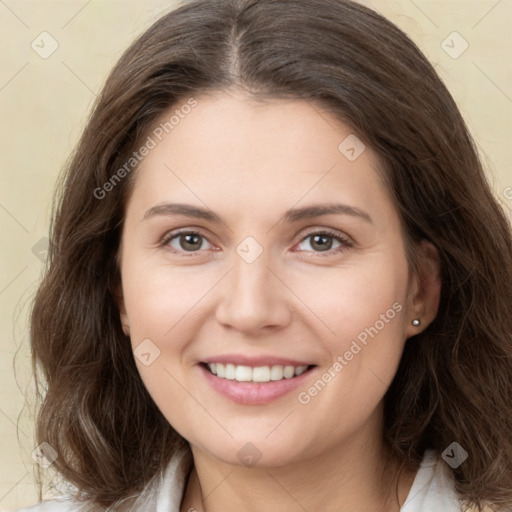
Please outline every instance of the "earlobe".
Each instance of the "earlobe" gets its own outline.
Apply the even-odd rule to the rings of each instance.
[[[130,331],[129,327],[128,316],[124,307],[124,303],[119,307],[120,315],[120,319],[123,332],[126,336],[130,336]]]
[[[124,302],[124,298],[122,290],[122,285],[118,279],[115,283],[111,284],[110,289],[115,302],[118,308],[120,316],[120,320],[123,332],[126,336],[130,335],[129,323]]]
[[[121,323],[123,332],[128,338],[130,335],[130,331],[128,323],[126,314],[121,314]]]
[[[423,240],[417,245],[416,252],[416,260],[417,264],[411,284],[409,298],[406,322],[406,337],[408,338],[421,332],[433,321],[437,314],[441,295],[441,273],[439,253],[436,247],[430,242]]]

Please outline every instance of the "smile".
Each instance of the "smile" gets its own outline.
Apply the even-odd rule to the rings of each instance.
[[[293,364],[277,364],[292,361],[268,361],[273,364],[264,365],[264,361],[242,361],[246,364],[238,364],[225,362],[210,361],[197,364],[206,382],[212,390],[233,402],[242,405],[263,405],[268,404],[295,391],[299,386],[303,385],[318,368],[317,365]]]
[[[285,379],[290,379],[298,376],[304,373],[308,368],[308,366],[277,365],[267,366],[260,366],[254,367],[242,365],[214,363],[205,364],[212,374],[219,378],[241,382],[252,382],[263,383],[273,381],[279,381]]]

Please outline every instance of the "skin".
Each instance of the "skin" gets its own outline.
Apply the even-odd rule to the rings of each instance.
[[[121,321],[135,349],[146,338],[157,346],[161,354],[148,367],[136,359],[141,378],[158,407],[177,431],[190,442],[195,462],[180,509],[215,512],[229,510],[294,512],[303,510],[344,511],[399,511],[392,482],[397,465],[385,462],[387,453],[381,439],[383,426],[382,399],[395,374],[407,339],[426,328],[436,315],[440,290],[438,260],[434,248],[425,242],[416,247],[419,273],[412,272],[406,259],[402,229],[397,210],[379,176],[379,158],[368,146],[355,161],[349,161],[337,147],[353,131],[315,104],[299,100],[258,102],[233,90],[197,97],[198,105],[145,157],[136,174],[133,192],[127,204],[119,257],[122,278]],[[228,354],[289,356],[316,365],[301,387],[265,405],[240,405],[212,390],[198,364],[204,358]],[[307,405],[298,402],[298,392],[305,391],[347,351],[358,334],[374,324],[397,302],[402,308]],[[372,220],[349,214],[329,214],[287,223],[281,219],[287,209],[340,202],[365,212]],[[149,208],[166,203],[183,203],[212,210],[224,223],[178,215],[157,214],[144,218]],[[253,237],[264,251],[250,264],[235,251],[247,236]],[[254,467],[245,467],[236,455],[248,441],[256,446],[262,457]],[[166,235],[182,228],[200,232],[195,251],[179,236],[161,245]],[[324,252],[310,235],[329,227],[350,243],[327,237],[330,250]],[[399,500],[403,505],[416,472],[405,471],[398,484]],[[414,318],[422,318],[419,328],[410,324]]]

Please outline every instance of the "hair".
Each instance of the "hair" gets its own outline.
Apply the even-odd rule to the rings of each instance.
[[[426,448],[441,454],[454,440],[470,454],[453,473],[457,492],[471,506],[509,507],[512,503],[512,240],[509,220],[492,193],[470,133],[450,93],[418,47],[395,25],[364,5],[345,0],[192,0],[160,18],[128,48],[111,72],[58,186],[52,219],[47,267],[31,311],[32,362],[41,401],[36,426],[37,441],[49,443],[60,455],[52,466],[96,507],[113,507],[138,495],[164,471],[174,453],[190,448],[154,404],[137,371],[129,338],[122,331],[115,290],[120,278],[116,259],[127,201],[133,188],[136,169],[114,183],[111,176],[127,162],[155,124],[170,108],[193,97],[238,87],[259,100],[284,98],[304,100],[318,105],[344,123],[379,156],[384,178],[401,220],[413,267],[415,243],[427,239],[439,252],[442,286],[438,315],[428,327],[407,342],[395,377],[384,398],[384,441],[403,466],[418,467]],[[97,192],[110,182],[109,194]]]

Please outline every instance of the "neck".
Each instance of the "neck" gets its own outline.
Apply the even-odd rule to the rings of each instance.
[[[243,510],[249,512],[266,512],[273,509],[282,512],[296,512],[302,510],[317,510],[321,508],[323,512],[372,512],[379,509],[388,512],[399,512],[401,504],[405,502],[416,472],[409,469],[403,471],[397,485],[399,462],[390,458],[379,436],[370,437],[375,442],[368,442],[368,433],[361,430],[345,442],[329,449],[316,456],[277,467],[256,467],[248,468],[224,463],[193,447],[194,465],[188,481],[181,508],[181,512],[222,512],[226,510]]]

